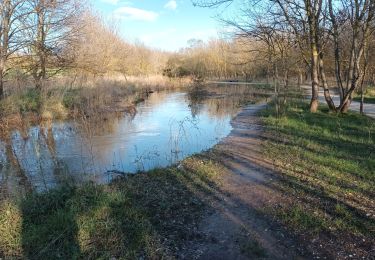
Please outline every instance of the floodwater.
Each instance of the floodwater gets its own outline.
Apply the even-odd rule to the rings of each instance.
[[[239,105],[243,100],[256,99],[258,90],[250,86],[223,85],[207,87],[207,90],[190,92],[182,91],[168,91],[153,93],[142,103],[137,106],[137,112],[135,116],[125,115],[112,115],[108,117],[100,115],[95,119],[80,120],[64,122],[56,122],[48,126],[37,125],[23,131],[15,130],[7,140],[0,141],[0,183],[2,192],[13,193],[20,189],[24,191],[31,190],[43,191],[72,179],[77,182],[92,180],[97,183],[107,183],[116,176],[125,173],[133,173],[171,165],[188,156],[211,148],[230,133],[231,129],[230,121],[240,109]]]

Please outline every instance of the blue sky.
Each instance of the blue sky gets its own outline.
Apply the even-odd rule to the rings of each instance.
[[[215,17],[218,10],[215,10],[206,8],[194,7],[191,0],[91,0],[95,9],[110,20],[115,21],[120,32],[123,37],[131,41],[140,41],[151,47],[171,51],[176,51],[180,48],[185,47],[188,40],[192,38],[206,40],[213,37],[218,37],[218,32],[221,32],[220,24]]]

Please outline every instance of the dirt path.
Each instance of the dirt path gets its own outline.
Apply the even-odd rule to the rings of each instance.
[[[264,209],[270,205],[274,206],[284,199],[282,193],[274,188],[273,183],[277,181],[277,175],[273,174],[271,164],[263,159],[261,155],[262,130],[257,113],[264,108],[265,104],[247,106],[232,121],[233,129],[230,135],[214,148],[210,155],[216,160],[221,162],[225,175],[222,183],[210,200],[213,210],[205,217],[199,228],[203,238],[196,241],[192,241],[185,246],[186,250],[180,254],[182,258],[215,259],[298,259],[311,258],[301,256],[306,254],[298,245],[297,241],[275,221],[264,214]]]

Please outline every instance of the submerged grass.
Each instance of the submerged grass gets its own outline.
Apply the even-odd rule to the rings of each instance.
[[[88,258],[99,258],[103,259],[116,258],[132,259],[139,258],[155,259],[175,257],[181,244],[185,241],[199,235],[196,231],[196,226],[206,207],[199,194],[210,192],[210,181],[220,178],[217,166],[209,161],[193,157],[184,161],[183,167],[177,168],[158,169],[147,173],[121,178],[108,185],[97,185],[90,183],[80,187],[67,186],[40,194],[32,194],[20,200],[6,200],[1,203],[0,210],[0,257],[11,258],[46,259],[61,258],[65,259]]]
[[[273,106],[265,110],[262,114],[266,129],[267,140],[264,147],[265,155],[272,161],[284,177],[279,188],[286,194],[290,194],[293,199],[292,207],[276,209],[278,216],[286,223],[301,231],[311,233],[325,231],[365,237],[375,239],[375,233],[375,125],[375,121],[367,117],[354,113],[342,115],[332,114],[322,110],[314,114],[308,112],[308,104],[300,101],[292,100],[287,103],[283,110],[283,114],[278,117]]]
[[[20,123],[13,119],[17,117],[27,121],[26,117],[32,117],[40,121],[50,121],[71,118],[94,117],[99,114],[107,113],[126,112],[133,113],[135,104],[146,97],[150,91],[181,88],[187,86],[187,81],[172,81],[161,77],[155,78],[136,78],[127,80],[116,78],[105,78],[78,80],[75,83],[68,79],[62,78],[46,84],[41,91],[31,88],[17,88],[17,90],[10,91],[6,98],[0,100],[0,132],[7,132],[11,129],[15,129],[19,127]]]

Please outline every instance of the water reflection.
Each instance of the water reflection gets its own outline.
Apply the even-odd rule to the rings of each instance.
[[[112,115],[99,115],[94,118],[83,118],[68,122],[61,122],[31,127],[24,131],[16,130],[0,142],[0,191],[2,196],[17,193],[25,193],[32,189],[45,190],[72,179],[76,182],[91,180],[100,183],[107,182],[120,172],[134,172],[147,170],[157,167],[163,167],[174,163],[189,155],[209,148],[216,144],[220,139],[228,135],[231,129],[230,120],[237,113],[240,103],[260,95],[252,86],[213,86],[193,88],[190,92],[166,92],[154,93],[143,103],[138,106],[136,116],[127,116],[122,114]]]

